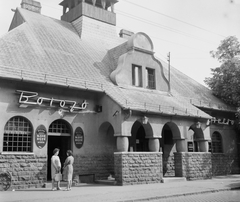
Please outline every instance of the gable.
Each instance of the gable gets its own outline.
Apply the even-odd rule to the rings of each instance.
[[[113,51],[123,53],[123,54],[119,56],[116,69],[111,73],[110,77],[112,81],[115,85],[128,87],[135,85],[135,71],[136,71],[137,77],[140,83],[137,87],[149,88],[149,83],[148,79],[149,75],[149,71],[151,71],[153,78],[154,85],[154,89],[161,91],[168,92],[169,90],[169,83],[164,75],[163,68],[160,62],[154,57],[153,46],[152,42],[146,34],[142,33],[137,33],[131,37],[126,43],[118,47],[119,51],[116,51],[116,47]],[[136,70],[137,66],[138,70]]]

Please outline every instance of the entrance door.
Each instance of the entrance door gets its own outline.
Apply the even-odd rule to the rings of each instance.
[[[60,149],[59,156],[62,166],[67,156],[66,154],[67,150],[71,150],[71,133],[70,126],[66,121],[62,120],[56,120],[50,125],[48,135],[48,156],[47,175],[47,179],[50,180],[51,180],[51,158],[53,154],[53,150],[56,148]]]

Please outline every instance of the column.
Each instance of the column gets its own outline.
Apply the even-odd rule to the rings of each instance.
[[[208,140],[202,140],[198,142],[199,144],[199,151],[202,152],[208,152],[209,149]]]
[[[177,141],[176,144],[176,148],[177,152],[186,152],[186,144],[185,139],[177,139],[179,140],[175,140]]]
[[[160,142],[158,138],[149,138],[148,143],[149,148],[150,152],[159,152],[160,146]]]
[[[128,137],[120,136],[118,136],[117,139],[117,151],[120,152],[128,152],[129,142]]]

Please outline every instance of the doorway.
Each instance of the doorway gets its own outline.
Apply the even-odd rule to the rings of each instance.
[[[141,127],[137,130],[136,139],[136,151],[139,152],[144,152],[149,151],[148,146],[148,139],[145,138],[145,131],[143,127],[144,126],[139,126]]]
[[[51,158],[53,154],[53,150],[56,148],[60,149],[59,154],[59,156],[62,166],[67,156],[66,154],[67,150],[71,150],[71,128],[69,124],[66,121],[62,120],[56,120],[50,125],[48,133],[48,149],[47,153],[48,153],[47,173],[47,180],[51,180]]]
[[[146,132],[142,124],[138,121],[136,121],[133,125],[131,132],[131,136],[129,140],[129,149],[130,151],[139,152],[147,152],[149,151],[148,144],[148,139],[146,137]]]
[[[174,150],[173,146],[174,148],[173,134],[171,129],[168,124],[164,125],[162,132],[162,138],[161,142],[163,155],[162,161],[163,159],[163,175],[164,177],[168,176],[175,176],[174,160],[174,156],[173,154]]]

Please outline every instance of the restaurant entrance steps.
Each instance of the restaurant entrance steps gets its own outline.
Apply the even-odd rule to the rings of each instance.
[[[184,177],[163,177],[161,182],[164,183],[181,182],[186,181],[186,178]]]
[[[115,185],[118,183],[114,180],[95,180],[94,182],[84,183],[74,183],[73,181],[72,187],[73,187],[85,184],[95,184],[93,183],[97,184],[110,185]],[[45,183],[44,183],[42,187],[45,188],[52,188],[52,183],[53,182],[49,181]],[[60,187],[63,188],[67,186],[67,182],[65,181],[61,181],[60,183]],[[55,188],[56,186],[56,181],[55,183]]]

